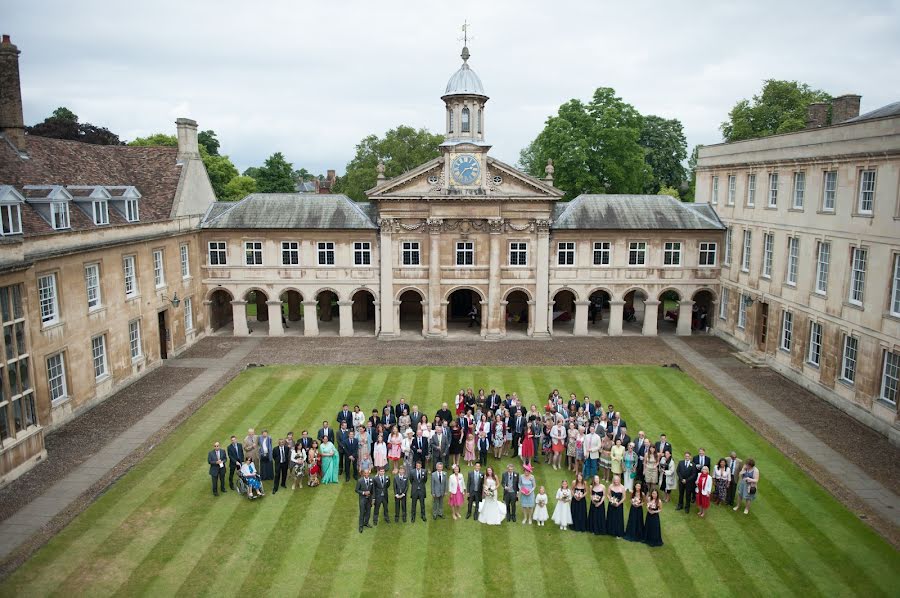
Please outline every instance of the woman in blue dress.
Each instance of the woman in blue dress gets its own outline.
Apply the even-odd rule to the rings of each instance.
[[[339,458],[334,444],[325,436],[319,450],[322,460],[322,484],[338,483]]]
[[[639,482],[635,484],[624,538],[629,541],[640,542],[644,541],[645,529],[643,507],[643,503],[642,484]]]
[[[536,496],[536,481],[532,474],[533,467],[527,464],[523,467],[524,472],[519,481],[520,505],[524,513],[523,524],[531,525],[533,522],[533,514],[536,503],[535,494]]]
[[[252,455],[248,455],[244,463],[241,467],[241,474],[248,486],[248,496],[252,499],[263,495],[262,486],[259,476],[254,465]]]
[[[607,534],[616,537],[623,537],[625,532],[623,503],[625,499],[626,488],[621,482],[619,475],[614,475],[612,483],[609,487],[609,491],[607,515]]]

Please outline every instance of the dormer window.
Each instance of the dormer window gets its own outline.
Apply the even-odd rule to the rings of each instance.
[[[69,210],[67,202],[54,202],[50,204],[51,226],[56,230],[68,229],[70,227],[69,218]]]
[[[130,199],[125,202],[126,216],[127,222],[136,222],[139,220],[138,199]]]
[[[92,202],[93,221],[95,225],[104,225],[109,224],[108,202],[105,200],[96,200]]]
[[[64,187],[57,185],[26,185],[22,188],[26,200],[41,217],[56,231],[70,229],[70,204],[73,200],[73,195]]]
[[[0,236],[22,234],[21,213],[21,205],[24,200],[23,196],[10,186],[2,186],[0,189]]]
[[[109,201],[112,207],[117,211],[129,222],[139,222],[139,202],[141,195],[134,186],[106,186],[105,189],[110,196]]]
[[[461,133],[470,133],[470,113],[469,108],[465,107],[461,113]]]

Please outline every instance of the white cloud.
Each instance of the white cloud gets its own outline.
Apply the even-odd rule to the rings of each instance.
[[[573,97],[587,99],[596,87],[609,86],[640,111],[683,120],[689,144],[719,142],[718,126],[734,103],[757,92],[764,78],[796,79],[833,93],[862,93],[864,112],[900,99],[900,4],[897,0],[825,1],[779,2],[647,1],[629,2],[539,1],[435,3],[391,0],[334,2],[161,1],[144,3],[85,0],[76,3],[53,0],[10,5],[2,25],[20,48],[25,117],[28,124],[42,119],[57,106],[66,105],[86,121],[106,126],[126,139],[159,131],[174,133],[174,117],[188,116],[217,131],[223,148],[241,168],[260,163],[272,152],[281,151],[297,166],[316,172],[343,168],[362,137],[404,124],[442,130],[444,112],[439,98],[450,75],[458,68],[460,24],[464,18],[473,23],[472,64],[491,98],[486,115],[486,133],[497,157],[512,163],[559,105]]]

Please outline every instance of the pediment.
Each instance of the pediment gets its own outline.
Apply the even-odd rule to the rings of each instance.
[[[559,200],[565,193],[547,182],[530,176],[514,167],[488,156],[486,158],[487,167],[484,176],[484,185],[476,188],[462,188],[449,185],[445,165],[445,158],[441,156],[430,161],[399,176],[386,181],[367,191],[367,195],[370,200],[419,200],[427,201],[448,200],[476,200],[480,201],[527,200]]]

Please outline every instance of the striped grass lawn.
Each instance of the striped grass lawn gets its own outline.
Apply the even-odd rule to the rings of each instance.
[[[663,595],[895,595],[900,584],[899,553],[686,375],[673,368],[622,367],[447,368],[379,367],[266,367],[243,372],[0,586],[4,596],[207,595],[441,595]],[[610,538],[516,524],[489,527],[464,520],[431,520],[427,498],[428,523],[380,526],[361,535],[356,531],[357,500],[352,483],[281,492],[252,502],[231,493],[215,499],[211,494],[206,455],[213,441],[244,433],[249,426],[266,427],[278,435],[307,428],[312,432],[324,418],[333,419],[342,402],[361,405],[366,412],[402,395],[431,414],[461,386],[516,392],[539,405],[551,388],[585,394],[620,407],[634,433],[643,428],[654,438],[664,430],[677,451],[705,446],[714,459],[733,448],[743,457],[754,456],[761,470],[760,496],[750,516],[714,507],[706,521],[674,511],[674,501],[661,514],[665,546],[657,549]],[[539,466],[536,479],[553,493],[563,476]]]

